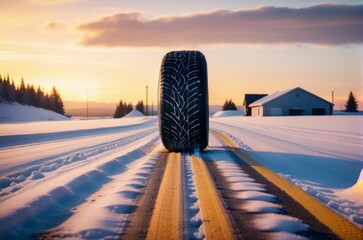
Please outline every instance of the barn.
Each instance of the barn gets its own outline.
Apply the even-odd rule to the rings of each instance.
[[[251,107],[252,116],[285,116],[308,115],[332,115],[333,108],[333,104],[299,87],[296,88],[274,93],[264,97],[250,104],[249,107]]]
[[[245,94],[244,103],[243,101],[244,112],[245,116],[251,116],[251,107],[249,105],[254,102],[268,95],[269,94]]]

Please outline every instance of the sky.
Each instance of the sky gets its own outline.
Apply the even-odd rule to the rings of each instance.
[[[56,86],[64,101],[89,101],[115,103],[121,99],[136,104],[138,100],[145,100],[147,85],[149,92],[149,103],[157,104],[157,87],[162,57],[168,52],[174,50],[196,49],[202,51],[206,57],[208,66],[209,92],[209,104],[222,105],[227,97],[240,106],[246,93],[271,93],[297,87],[301,87],[329,101],[334,90],[335,110],[342,109],[351,89],[359,102],[359,108],[363,110],[363,1],[301,1],[187,0],[179,1],[157,0],[103,0],[0,0],[0,75],[9,74],[18,84],[23,76],[25,82],[43,86],[47,91]]]

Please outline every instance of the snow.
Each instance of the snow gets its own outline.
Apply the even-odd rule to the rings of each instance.
[[[271,194],[267,193],[265,187],[261,184],[255,183],[253,179],[241,169],[239,164],[236,163],[234,158],[232,158],[225,152],[217,152],[212,158],[217,167],[226,178],[229,183],[226,187],[234,192],[232,198],[245,200],[239,209],[243,209],[249,213],[255,213],[256,217],[253,223],[260,230],[273,232],[275,235],[271,236],[276,239],[282,238],[289,239],[298,239],[301,237],[295,232],[302,232],[308,230],[309,227],[299,219],[285,215],[280,209],[283,208],[276,202],[278,201],[277,197]],[[213,136],[211,139],[210,148],[215,151],[222,146],[220,144]],[[228,174],[232,172],[234,174]]]
[[[242,110],[228,110],[224,111],[219,111],[213,114],[213,117],[223,117],[238,116],[242,116],[244,115],[244,111]]]
[[[55,112],[32,106],[24,105],[20,104],[16,102],[10,103],[0,103],[0,122],[21,122],[44,121],[50,121],[69,120],[69,118]]]
[[[184,204],[186,209],[185,214],[186,216],[184,217],[185,221],[186,231],[186,239],[205,239],[205,232],[200,208],[198,195],[196,189],[194,173],[192,171],[191,161],[190,157],[186,155],[182,158],[184,171],[183,172],[183,191],[186,195]]]
[[[21,237],[26,238],[43,231],[70,238],[113,238],[125,230],[130,215],[135,209],[135,204],[155,162],[162,149],[158,131],[157,117],[148,117],[142,116],[117,119],[7,123],[0,124],[0,239],[7,239]],[[362,167],[363,145],[363,116],[320,116],[253,118],[239,116],[211,117],[210,128],[218,130],[230,137],[244,150],[261,164],[279,174],[358,226],[363,227],[363,176]],[[263,186],[257,183],[244,172],[240,168],[226,151],[222,151],[223,147],[211,134],[207,152],[220,170],[235,198],[245,199],[246,203],[239,207],[260,216],[254,223],[257,227],[272,231],[271,235],[277,239],[305,239],[295,231],[306,230],[307,226],[298,219],[279,213],[280,206],[275,196],[267,193]],[[188,185],[183,191],[187,193],[188,219],[195,224],[190,230],[192,237],[204,238],[204,229],[192,172],[187,159],[185,177]]]
[[[49,148],[49,143],[39,144],[44,147],[49,155],[45,158],[41,159],[38,154],[32,155],[25,161],[18,159],[20,164],[6,164],[1,169],[2,185],[0,201],[0,236],[7,239],[21,237],[26,238],[35,233],[57,226],[61,229],[65,226],[66,232],[56,231],[60,236],[77,238],[117,236],[119,230],[126,226],[128,216],[132,213],[135,206],[135,199],[141,188],[145,186],[144,182],[152,168],[157,156],[161,151],[158,135],[154,126],[151,132],[147,124],[134,132],[130,131],[110,135],[116,135],[116,141],[108,142],[109,138],[103,136],[103,144],[99,144],[99,138],[96,145],[89,144],[88,138],[75,139],[69,150],[74,149],[79,152],[70,156],[61,156],[55,148]],[[5,151],[15,152],[20,150],[11,147]],[[145,154],[154,147],[151,157]],[[2,155],[2,163],[8,159],[7,155]],[[100,195],[105,195],[100,200],[96,200]],[[134,141],[142,137],[141,141]]]
[[[136,110],[133,110],[125,116],[123,117],[126,118],[140,117],[145,115],[139,111],[135,109]]]
[[[272,94],[266,96],[250,104],[249,107],[258,106],[264,105],[264,104],[282,96],[296,89],[298,88],[296,88],[294,89],[289,89],[282,91],[278,92],[278,91]]]
[[[244,150],[257,161],[293,183],[338,213],[359,226],[363,227],[363,197],[361,189],[361,175],[363,164],[363,116],[302,116],[298,117],[274,117],[254,118],[244,117],[212,118],[210,127],[223,132],[234,140],[240,148]],[[248,199],[261,200],[263,193],[241,193],[236,194],[240,197]],[[226,176],[234,176],[236,173],[227,173]]]
[[[257,213],[279,213],[281,208],[283,208],[279,205],[274,203],[263,201],[256,201],[250,200],[252,201],[249,201],[241,207],[247,211]]]
[[[308,230],[308,226],[302,222],[302,221],[292,217],[284,215],[272,213],[265,213],[267,214],[262,214],[257,217],[254,222],[257,227],[261,230],[268,231],[281,232],[281,231],[293,233],[295,232],[304,231]]]

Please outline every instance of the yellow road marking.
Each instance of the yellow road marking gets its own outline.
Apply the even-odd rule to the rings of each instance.
[[[215,186],[211,177],[204,162],[201,158],[196,156],[191,156],[192,168],[194,174],[196,187],[200,204],[200,207],[202,214],[203,223],[205,231],[205,236],[207,240],[212,239],[233,239],[233,232],[231,223],[229,219],[217,192]]]
[[[182,239],[182,182],[181,153],[170,153],[158,194],[147,235],[147,239]]]
[[[343,239],[363,239],[363,231],[343,217],[331,210],[320,202],[302,190],[285,179],[279,176],[270,170],[260,165],[252,158],[240,149],[236,143],[227,137],[223,134],[215,130],[211,130],[214,134],[218,136],[240,159],[248,164],[271,182],[284,191],[291,197],[298,202],[307,210],[321,222],[331,229],[336,235]]]

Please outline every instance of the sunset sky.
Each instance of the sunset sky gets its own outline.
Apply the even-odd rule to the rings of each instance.
[[[0,75],[9,74],[18,84],[22,76],[26,82],[42,86],[49,91],[53,85],[59,90],[64,101],[85,101],[86,89],[89,101],[112,103],[122,99],[136,104],[137,100],[145,99],[145,86],[149,85],[149,102],[156,104],[159,70],[162,57],[170,50],[197,49],[205,54],[208,65],[210,104],[223,104],[226,98],[232,98],[238,105],[242,105],[244,93],[271,93],[299,86],[331,101],[331,91],[335,93],[335,109],[342,109],[351,89],[359,101],[359,109],[363,108],[363,1],[302,1],[186,0],[180,1],[154,0],[0,0]]]

